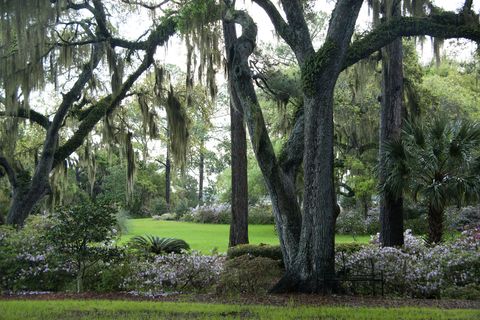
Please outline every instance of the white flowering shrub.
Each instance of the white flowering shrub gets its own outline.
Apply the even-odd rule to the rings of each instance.
[[[224,257],[216,255],[208,256],[200,254],[197,250],[188,253],[160,255],[155,257],[153,261],[145,260],[139,260],[132,274],[126,277],[123,286],[125,290],[135,292],[140,292],[148,294],[157,294],[167,292],[200,291],[208,289],[218,282],[221,273],[223,269]]]
[[[51,222],[46,216],[30,216],[26,221],[25,226],[18,231],[8,227],[0,227],[0,291],[44,290],[55,290],[59,288],[64,280],[69,277],[70,265],[61,263],[52,244],[45,237],[47,230],[51,227]]]
[[[230,223],[231,217],[231,206],[228,204],[208,204],[210,205],[199,206],[191,209],[189,213],[187,213],[194,222],[202,223],[226,224]]]
[[[381,247],[378,242],[378,236],[372,237],[372,244],[359,251],[349,254],[341,253],[336,256],[337,269],[347,269],[350,273],[369,274],[373,271],[378,274],[383,272],[387,293],[398,294],[419,297],[440,297],[443,291],[453,287],[463,287],[469,285],[480,286],[480,228],[476,228],[463,233],[461,237],[452,242],[439,245],[429,248],[422,239],[413,236],[410,230],[405,231],[405,244],[403,248]],[[364,286],[370,286],[367,282]]]

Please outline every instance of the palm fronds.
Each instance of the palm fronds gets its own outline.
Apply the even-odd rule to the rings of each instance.
[[[137,236],[133,237],[130,241],[132,247],[149,252],[156,254],[173,253],[180,253],[184,250],[189,250],[190,246],[184,240],[175,238],[164,238],[156,236],[148,235],[143,236]]]

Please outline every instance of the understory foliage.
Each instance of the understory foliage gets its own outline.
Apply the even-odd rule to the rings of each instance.
[[[257,257],[247,254],[227,260],[225,264],[225,270],[222,274],[219,285],[217,287],[217,293],[255,293],[259,294],[267,292],[281,276],[283,272],[281,259],[279,260],[258,256]]]
[[[184,215],[181,219],[185,221],[192,221],[198,223],[228,224],[231,222],[231,206],[228,204],[209,204],[207,205],[200,206],[191,209],[188,213]],[[259,202],[249,207],[248,220],[249,224],[274,224],[274,219],[271,204]]]
[[[174,253],[178,254],[185,250],[185,251],[190,249],[188,243],[181,239],[171,238],[162,238],[157,236],[147,235],[145,236],[136,236],[131,239],[131,246],[147,253],[159,254],[166,253]]]
[[[196,251],[193,251],[189,254],[184,253],[180,254],[172,253],[165,255],[158,255],[152,260],[139,260],[129,276],[125,278],[123,286],[124,290],[153,295],[168,292],[204,291],[216,284],[223,269],[223,257],[215,255],[209,256],[203,255]]]
[[[283,265],[280,247],[265,245],[243,245],[229,249],[227,257],[220,255],[204,255],[196,251],[155,255],[148,255],[128,247],[118,247],[113,243],[102,245],[96,243],[89,246],[90,253],[85,253],[85,261],[89,266],[85,270],[82,282],[84,290],[102,292],[128,291],[136,294],[152,296],[177,292],[188,292],[247,293],[264,293],[281,273]],[[348,274],[366,274],[383,272],[385,279],[385,291],[386,295],[426,298],[443,297],[478,299],[480,295],[480,227],[477,225],[466,230],[454,240],[432,247],[419,237],[413,236],[409,230],[405,234],[405,245],[401,248],[382,248],[375,236],[369,245],[355,244],[336,244],[336,269]],[[7,227],[0,227],[0,291],[76,291],[79,271],[74,255],[67,255],[59,250],[63,241],[47,236],[57,222],[47,216],[31,216],[23,229],[17,230]],[[370,283],[358,283],[354,288],[349,282],[341,282],[346,293],[357,294],[371,294]]]
[[[373,270],[376,274],[383,272],[385,279],[385,290],[387,294],[426,298],[450,296],[455,290],[468,292],[466,298],[473,297],[480,297],[480,226],[462,232],[459,238],[451,242],[432,247],[428,245],[420,238],[413,236],[409,229],[405,233],[405,244],[403,248],[381,247],[377,236],[373,240],[373,244],[366,246],[361,250],[351,253],[337,253],[336,260],[338,269],[354,274],[370,274]],[[356,289],[371,290],[367,283],[363,289],[361,283]]]

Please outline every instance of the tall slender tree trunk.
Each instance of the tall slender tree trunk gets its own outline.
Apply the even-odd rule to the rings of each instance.
[[[231,199],[232,217],[230,227],[229,247],[241,244],[245,244],[249,242],[248,235],[248,198],[247,163],[247,150],[243,108],[233,87],[232,88],[231,81],[229,85],[230,99],[231,140],[231,190],[232,188]],[[227,60],[231,62],[232,56],[231,49],[233,44],[237,39],[234,23],[223,22],[224,37],[225,41]],[[233,77],[233,70],[229,67],[228,74],[229,78]]]
[[[384,147],[386,142],[393,140],[401,139],[401,133],[403,110],[403,56],[402,39],[398,38],[382,50],[382,71],[383,75],[382,88],[382,96],[380,126],[380,184],[385,181],[386,170],[385,166]],[[403,233],[403,197],[395,197],[387,193],[382,193],[380,203],[381,241],[383,246],[402,246],[404,242]],[[398,17],[401,15],[400,0],[395,0],[393,4],[391,13],[386,13],[387,19],[391,17]]]
[[[169,147],[167,145],[167,151],[165,165],[165,199],[168,213],[169,211],[170,213],[171,205],[170,195],[171,191],[171,163]]]
[[[198,201],[199,205],[203,205],[203,198],[204,180],[204,159],[205,157],[203,149],[204,148],[203,143],[204,145],[203,140],[202,140],[199,157],[199,180],[198,197]]]
[[[430,244],[439,243],[442,241],[443,231],[443,210],[441,210],[437,209],[430,205],[429,207],[428,216],[428,223],[429,227],[428,234],[428,241]]]

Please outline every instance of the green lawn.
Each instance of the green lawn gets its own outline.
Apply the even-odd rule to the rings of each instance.
[[[209,253],[212,249],[217,248],[219,252],[226,252],[228,244],[229,234],[229,225],[188,223],[190,222],[164,221],[154,220],[150,218],[144,219],[131,219],[127,221],[128,234],[122,237],[123,242],[136,235],[156,235],[162,237],[171,237],[183,239],[190,245],[192,249],[199,250],[205,253]],[[263,243],[268,244],[278,244],[278,238],[274,231],[273,225],[249,225],[249,237],[250,243],[255,244]],[[353,242],[354,238],[349,235],[336,235],[336,243],[344,243]],[[369,236],[357,236],[355,241],[366,243],[369,241]]]
[[[242,305],[233,305],[190,303],[158,302],[136,301],[78,300],[39,301],[16,300],[12,301],[0,301],[0,319],[10,320],[17,319],[68,319],[72,320],[81,319],[276,319],[381,319],[439,319],[480,319],[480,310],[449,310],[434,308],[423,308],[403,307],[399,308],[347,307],[327,307],[293,306],[283,307]]]

